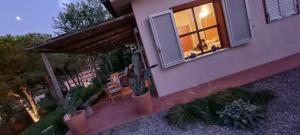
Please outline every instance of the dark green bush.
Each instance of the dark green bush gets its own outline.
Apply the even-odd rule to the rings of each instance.
[[[101,92],[102,88],[102,85],[95,80],[93,80],[93,84],[86,88],[82,87],[82,86],[71,89],[68,93],[66,97],[66,101],[63,106],[58,107],[57,109],[49,113],[45,116],[41,118],[38,122],[25,129],[22,133],[22,135],[41,135],[39,134],[46,135],[64,135],[68,130],[63,121],[63,117],[65,113],[74,113],[82,103],[98,92]],[[41,106],[42,104],[46,109],[50,106],[52,106],[52,102],[46,101],[45,102],[41,102]]]
[[[38,102],[39,109],[39,113],[41,117],[45,116],[46,115],[50,112],[54,111],[58,106],[57,105],[57,101],[55,99],[54,100],[50,94],[47,94],[45,98],[41,99],[42,100]]]
[[[264,107],[266,107],[266,106],[269,102],[270,101],[274,98],[276,98],[276,95],[270,90],[262,90],[258,92],[252,92],[249,101],[250,99],[250,103],[252,103],[252,104]]]
[[[82,98],[82,96],[84,91],[84,87],[83,86],[79,86],[79,87],[72,88],[68,93],[66,96],[66,100],[70,99],[78,101],[77,100],[83,99]]]
[[[22,133],[22,135],[39,135],[46,129],[52,126],[56,127],[60,127],[58,128],[54,128],[54,130],[61,132],[63,134],[65,134],[67,132],[67,128],[62,122],[63,117],[64,113],[65,112],[61,109],[59,108],[54,111],[49,113],[49,114],[42,118],[37,122],[32,125],[24,130]]]
[[[251,92],[243,89],[241,88],[231,88],[229,89],[210,96],[204,98],[198,99],[186,104],[176,106],[170,109],[165,117],[166,120],[169,125],[180,128],[183,128],[186,124],[199,121],[200,120],[205,122],[209,124],[221,124],[222,122],[218,113],[224,110],[226,106],[237,100],[241,99],[255,105],[265,107],[269,101],[273,99],[275,97],[273,93],[271,91],[263,90],[255,92]]]
[[[65,135],[68,130],[68,129],[65,125],[63,121],[59,121],[61,122],[58,122],[50,126],[46,129],[42,131],[41,135]]]
[[[261,108],[258,106],[251,104],[248,102],[246,102],[241,99],[234,101],[231,103],[225,106],[225,109],[222,111],[218,112],[221,124],[230,127],[232,127],[240,129],[253,128],[257,127],[259,126],[259,122],[263,117],[262,113],[260,111]]]
[[[102,84],[100,83],[99,82],[97,79],[93,79],[92,82],[92,84],[85,88],[83,88],[83,92],[81,98],[83,101],[84,102],[86,101],[94,95],[98,93],[104,92],[104,90]]]
[[[169,113],[164,117],[167,119],[168,119],[168,124],[178,128],[184,128],[184,127],[186,123],[190,123],[194,122],[200,118],[196,118],[200,116],[198,113],[199,113],[199,109],[198,106],[191,104],[187,104],[183,105],[179,105],[170,109]]]

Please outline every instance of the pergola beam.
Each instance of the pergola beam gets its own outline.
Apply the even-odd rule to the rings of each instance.
[[[78,42],[72,43],[67,46],[60,47],[59,49],[64,50],[75,50],[82,47],[87,46],[89,46],[89,44],[94,44],[101,41],[102,40],[104,40],[111,37],[111,36],[118,35],[121,33],[131,30],[134,28],[132,24],[130,25],[128,25],[124,27],[118,28],[115,30],[108,32],[104,34],[103,33],[86,39]],[[53,47],[56,49],[59,47]]]
[[[92,50],[85,52],[88,54],[102,53],[109,52],[111,50],[123,47],[124,44],[121,43],[121,41],[119,42],[113,43],[106,46],[105,47],[101,46],[99,48],[95,48]]]
[[[79,49],[78,47],[78,49],[83,52],[89,52],[96,49],[100,47],[105,47],[111,44],[116,43],[117,43],[123,40],[123,41],[127,40],[133,36],[133,29],[126,31],[121,34],[112,36],[108,38],[95,43],[88,46],[84,48]]]
[[[43,43],[36,45],[26,49],[28,51],[37,50],[44,51],[41,49],[51,49],[60,51],[60,49],[65,47],[72,46],[74,45],[71,45],[77,42],[81,42],[83,40],[93,39],[96,35],[100,36],[101,35],[103,36],[113,30],[120,29],[124,27],[136,26],[135,25],[134,17],[133,13],[130,13],[130,14],[122,16],[106,22],[81,30],[70,33],[63,34],[57,37],[51,39]]]

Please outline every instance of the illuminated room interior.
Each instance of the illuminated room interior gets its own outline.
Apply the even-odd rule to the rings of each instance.
[[[221,48],[222,46],[220,42],[218,27],[213,5],[212,3],[207,3],[209,4],[206,4],[191,8],[181,11],[174,13],[174,16],[178,33],[180,38],[181,46],[184,53],[185,58],[188,58],[192,56],[190,55],[200,55],[205,53],[214,51]]]

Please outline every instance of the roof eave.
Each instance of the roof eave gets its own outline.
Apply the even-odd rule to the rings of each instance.
[[[118,17],[126,14],[132,13],[131,2],[130,4],[131,0],[101,0],[101,1],[103,4],[107,9],[114,17]]]
[[[117,17],[118,15],[117,16],[116,12],[111,3],[110,0],[101,0],[102,3],[105,7],[111,14],[113,17]]]

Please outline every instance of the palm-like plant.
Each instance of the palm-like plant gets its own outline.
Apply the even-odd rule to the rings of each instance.
[[[141,52],[142,54],[143,49],[144,48],[140,47],[133,51],[132,56],[132,61],[134,73],[134,77],[133,77],[129,79],[129,84],[133,90],[135,96],[140,96],[148,92],[147,81],[149,81],[151,76],[151,69],[157,66],[158,65],[154,65],[147,69],[144,70],[144,72],[142,68],[141,70],[140,58]],[[143,74],[143,79],[141,76],[142,72]]]
[[[66,96],[66,99],[64,103],[63,104],[62,108],[63,108],[65,113],[71,115],[71,116],[76,114],[78,108],[83,102],[81,98],[83,91],[83,87],[78,87],[76,88],[75,88],[71,90],[70,91]]]

